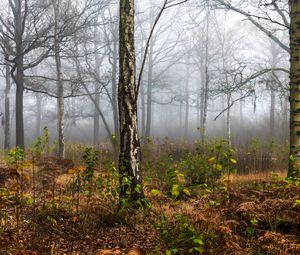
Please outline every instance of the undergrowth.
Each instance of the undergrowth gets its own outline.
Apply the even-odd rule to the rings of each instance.
[[[235,177],[239,170],[239,151],[235,151],[226,140],[208,141],[204,144],[176,144],[166,140],[159,144],[151,143],[144,149],[143,167],[144,190],[147,200],[142,203],[144,207],[132,207],[125,199],[120,207],[119,188],[119,176],[113,156],[106,147],[89,148],[78,145],[69,145],[67,154],[74,159],[59,160],[50,155],[56,146],[49,144],[49,134],[46,128],[42,137],[38,138],[26,152],[18,148],[14,148],[7,154],[5,167],[0,168],[0,254],[7,254],[68,254],[99,254],[104,249],[117,249],[124,254],[133,246],[142,248],[146,254],[300,254],[300,210],[300,189],[298,180],[285,180],[273,171],[266,180],[236,181]]]

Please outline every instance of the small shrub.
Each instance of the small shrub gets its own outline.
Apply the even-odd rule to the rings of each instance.
[[[165,217],[162,217],[158,223],[154,226],[160,231],[161,239],[167,245],[166,255],[177,254],[199,254],[203,253],[204,241],[203,235],[197,232],[190,219],[182,215],[177,215],[174,221],[167,221]]]

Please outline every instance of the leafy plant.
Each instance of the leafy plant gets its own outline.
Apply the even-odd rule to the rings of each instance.
[[[190,190],[186,187],[186,183],[184,174],[183,174],[176,169],[177,164],[175,164],[167,170],[166,174],[167,190],[167,194],[172,198],[176,200],[180,199],[184,199],[189,197],[192,195],[191,194]]]
[[[185,253],[194,254],[199,254],[203,253],[204,243],[204,238],[202,234],[197,232],[190,219],[182,215],[177,215],[174,221],[171,222],[167,221],[165,217],[162,217],[159,222],[154,225],[160,232],[161,237],[164,243],[168,244],[168,249],[166,250],[166,254],[187,254]]]

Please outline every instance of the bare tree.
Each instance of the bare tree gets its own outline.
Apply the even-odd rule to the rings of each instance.
[[[266,35],[270,38],[284,50],[287,52],[291,52],[287,42],[283,41],[280,36],[283,31],[287,32],[290,28],[289,15],[289,5],[288,1],[270,1],[266,0],[258,1],[252,1],[248,0],[244,1],[234,1],[218,0],[214,0],[217,8],[221,8],[234,11],[246,17],[249,21]]]
[[[126,0],[120,1],[119,38],[119,57],[119,77],[118,98],[119,110],[120,132],[120,148],[119,163],[120,183],[121,187],[120,194],[121,198],[128,198],[133,201],[136,201],[144,197],[142,185],[142,179],[140,165],[141,156],[137,122],[137,104],[138,90],[135,73],[136,71],[135,55],[134,36],[134,15],[135,9],[134,4],[134,0]]]
[[[41,3],[37,3],[33,0],[14,0],[6,2],[10,11],[5,13],[1,13],[0,20],[1,25],[0,30],[0,34],[3,39],[1,45],[4,52],[7,52],[6,57],[7,64],[11,67],[10,71],[16,86],[16,145],[22,148],[25,148],[24,137],[23,103],[24,83],[24,74],[25,70],[35,67],[48,55],[52,48],[50,47],[42,49],[41,46],[45,44],[52,36],[49,32],[52,26],[51,22],[46,22],[45,15],[48,6]],[[8,9],[3,6],[2,12]],[[2,5],[6,5],[4,1]],[[35,8],[31,8],[33,4]]]

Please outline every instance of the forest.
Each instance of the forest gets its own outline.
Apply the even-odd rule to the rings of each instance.
[[[179,255],[192,254],[215,255],[300,255],[300,1],[296,0],[0,0],[0,255],[148,255]]]

